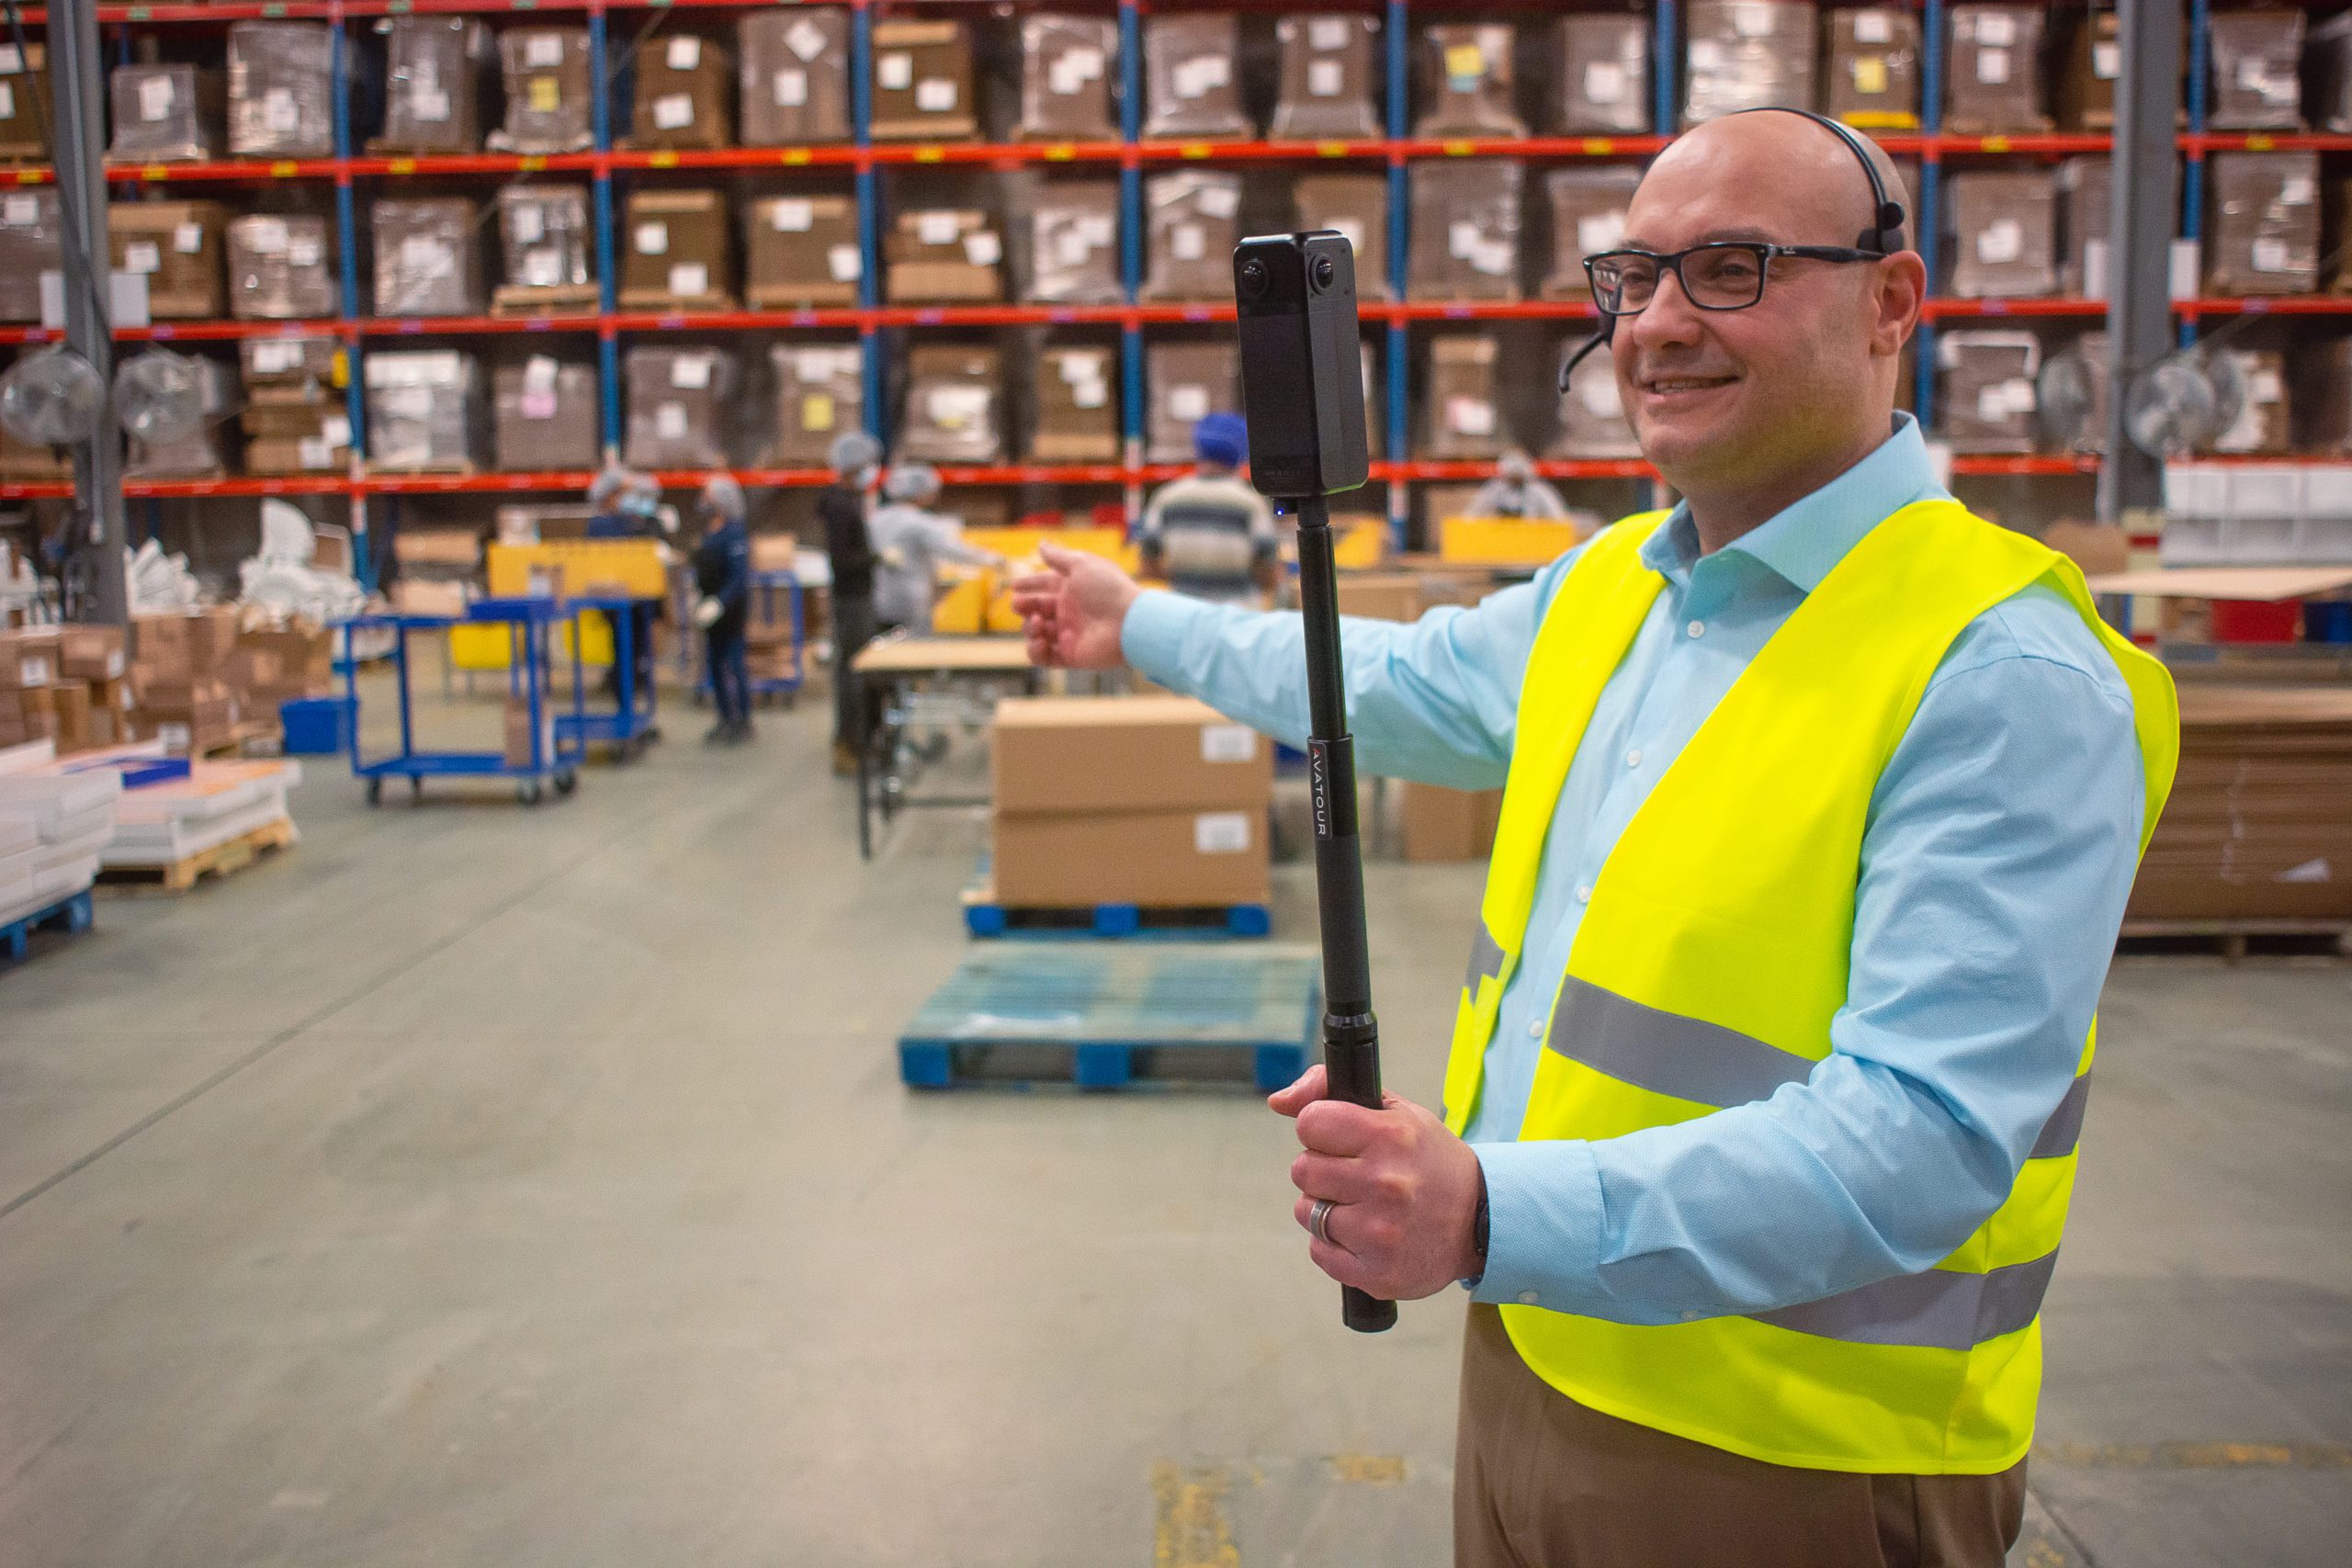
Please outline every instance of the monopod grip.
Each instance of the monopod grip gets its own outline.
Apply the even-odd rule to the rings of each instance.
[[[1379,1071],[1376,1022],[1369,1014],[1351,1017],[1326,1014],[1324,1024],[1329,1097],[1376,1110],[1384,1101]],[[1343,1322],[1348,1328],[1362,1333],[1377,1333],[1394,1326],[1398,1317],[1396,1303],[1373,1296],[1355,1286],[1343,1286]]]

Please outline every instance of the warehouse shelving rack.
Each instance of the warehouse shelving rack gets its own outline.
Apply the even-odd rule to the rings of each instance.
[[[1491,465],[1412,458],[1409,334],[1415,323],[1592,320],[1588,302],[1456,303],[1407,299],[1408,167],[1424,159],[1506,156],[1536,161],[1640,159],[1664,146],[1665,135],[1432,139],[1411,135],[1412,21],[1430,8],[1397,0],[1352,7],[1382,16],[1385,122],[1381,139],[1341,141],[1143,141],[1142,0],[1118,0],[1120,139],[1078,142],[876,142],[869,134],[872,24],[888,0],[842,0],[852,17],[852,140],[842,144],[668,152],[615,146],[612,17],[733,11],[763,0],[271,0],[255,4],[100,6],[99,17],[126,50],[129,28],[281,18],[325,21],[334,28],[334,155],[329,158],[131,164],[108,169],[113,186],[332,182],[341,273],[339,314],[313,321],[171,321],[117,333],[122,342],[200,343],[273,335],[333,335],[346,353],[354,462],[346,474],[127,481],[125,494],[153,500],[299,494],[349,498],[356,530],[367,530],[370,502],[416,495],[516,495],[580,490],[587,471],[413,475],[369,472],[365,461],[364,354],[402,341],[510,333],[593,335],[598,347],[600,428],[608,447],[621,439],[620,340],[639,333],[716,334],[753,331],[854,331],[862,341],[868,428],[888,434],[882,332],[937,328],[1115,326],[1121,343],[1125,461],[1111,465],[1003,464],[944,468],[949,485],[1121,485],[1130,498],[1177,469],[1143,462],[1145,333],[1157,325],[1230,321],[1230,305],[1142,304],[1143,176],[1162,167],[1277,163],[1381,164],[1389,179],[1388,303],[1367,303],[1363,316],[1384,338],[1385,415],[1373,471],[1401,541],[1412,482],[1482,479]],[[858,305],[842,309],[678,313],[618,310],[614,247],[616,175],[686,171],[848,171],[856,182],[862,265]],[[380,319],[361,311],[356,182],[545,174],[587,175],[596,216],[600,308],[592,315]],[[563,154],[358,155],[350,119],[352,81],[345,23],[411,13],[466,13],[517,25],[540,17],[584,20],[596,93],[590,150]],[[1120,182],[1122,305],[889,306],[881,302],[882,174],[891,169],[974,164],[1000,169],[1114,168]],[[1915,236],[1930,266],[1930,298],[1917,348],[1915,406],[1933,428],[1935,333],[1947,322],[2104,316],[2103,299],[1966,299],[1935,295],[1944,160],[2111,152],[2111,137],[2071,133],[1962,137],[1941,132],[1946,0],[1916,0],[1922,17],[1922,128],[1878,136],[1890,153],[1921,161]],[[2204,155],[2233,148],[2352,151],[2352,135],[2211,133],[2206,127],[2205,0],[2193,0],[2182,239],[2199,239]],[[1682,81],[1679,0],[1658,0],[1653,8],[1652,120],[1659,128],[1679,124]],[[2352,297],[2178,301],[2183,342],[2208,318],[2252,313],[2352,314]],[[2072,455],[1956,457],[1955,474],[2007,476],[2096,473],[2098,459]],[[1557,479],[1621,479],[1652,475],[1638,460],[1546,460],[1538,469]],[[747,468],[732,470],[750,486],[823,484],[820,468]],[[0,484],[0,499],[64,495],[63,482]],[[0,185],[45,182],[46,168],[0,169]],[[0,344],[40,341],[57,335],[39,328],[0,329]],[[698,471],[661,475],[667,486],[697,483]],[[1548,10],[1534,0],[1500,0],[1505,8]],[[44,11],[25,7],[25,23],[39,26]]]

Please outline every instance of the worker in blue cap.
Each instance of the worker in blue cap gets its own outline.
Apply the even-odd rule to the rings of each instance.
[[[718,721],[705,738],[706,744],[737,744],[752,737],[746,640],[751,580],[751,556],[744,494],[739,482],[728,474],[717,474],[707,480],[696,505],[705,530],[693,557],[697,595],[695,621],[706,637],[707,665]]]
[[[1215,602],[1265,607],[1277,581],[1277,538],[1272,505],[1239,476],[1247,457],[1247,428],[1238,413],[1212,412],[1194,425],[1195,471],[1170,482],[1153,495],[1134,535],[1146,574],[1162,577],[1178,592]]]
[[[590,539],[649,538],[659,542],[676,529],[676,517],[662,508],[660,485],[650,475],[608,464],[591,484],[587,498],[592,512],[583,533]],[[634,603],[629,612],[634,679],[639,690],[650,690],[654,680],[653,631],[656,602],[646,600]],[[617,671],[606,674],[606,691],[617,692]]]

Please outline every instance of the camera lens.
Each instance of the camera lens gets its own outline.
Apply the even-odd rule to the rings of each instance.
[[[1245,261],[1239,271],[1239,281],[1242,294],[1246,299],[1256,299],[1266,292],[1269,281],[1267,268],[1261,260],[1253,258]]]
[[[1316,257],[1313,266],[1313,280],[1317,289],[1328,289],[1333,286],[1336,275],[1336,264],[1329,254]]]

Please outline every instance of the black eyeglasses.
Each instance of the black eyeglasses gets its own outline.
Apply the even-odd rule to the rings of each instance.
[[[1604,252],[1583,261],[1596,303],[1604,316],[1635,315],[1651,302],[1667,270],[1673,271],[1690,303],[1702,310],[1733,310],[1752,307],[1761,299],[1771,259],[1783,256],[1838,263],[1883,260],[1881,253],[1848,247],[1793,245],[1745,242],[1720,242],[1664,254],[1632,249]]]

